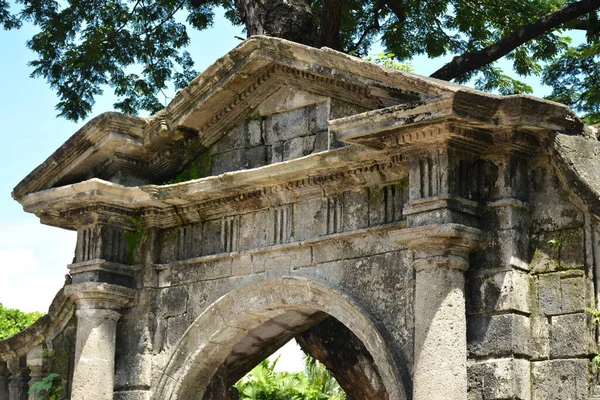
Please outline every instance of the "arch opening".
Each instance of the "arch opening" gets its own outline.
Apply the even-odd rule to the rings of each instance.
[[[347,393],[348,399],[361,398],[359,393],[352,397],[358,384],[368,384],[369,393],[380,393],[380,399],[403,400],[407,398],[405,385],[385,343],[372,321],[347,297],[321,283],[304,278],[270,278],[239,288],[222,297],[206,309],[188,329],[175,347],[162,375],[154,399],[226,399],[228,389],[256,365],[295,336],[305,352],[324,363]]]

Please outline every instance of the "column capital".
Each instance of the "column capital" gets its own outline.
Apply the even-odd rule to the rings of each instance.
[[[468,257],[470,252],[483,246],[486,241],[486,233],[475,228],[459,224],[450,224],[435,224],[399,230],[390,234],[392,241],[405,245],[415,253],[415,259],[412,266],[418,271],[439,267],[465,271],[468,267]]]
[[[459,224],[450,223],[446,224],[434,224],[411,228],[403,229],[390,233],[391,239],[397,243],[405,245],[410,249],[416,250],[421,249],[448,249],[463,250],[469,252],[481,247],[485,242],[486,236],[485,232],[475,228]]]
[[[71,284],[65,287],[64,294],[76,303],[78,310],[93,309],[100,309],[117,310],[123,308],[132,307],[135,296],[135,290],[128,288],[122,286],[104,283],[97,283],[90,282],[86,283]]]

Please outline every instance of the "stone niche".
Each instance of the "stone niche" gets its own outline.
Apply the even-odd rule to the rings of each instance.
[[[233,383],[292,338],[330,369],[350,399],[393,400],[467,399],[471,400],[596,399],[600,393],[592,361],[597,349],[596,327],[586,309],[597,307],[600,248],[600,146],[593,127],[587,127],[565,106],[528,96],[496,96],[425,77],[387,69],[329,49],[316,49],[274,38],[254,37],[243,42],[196,78],[164,110],[147,119],[112,113],[101,114],[83,127],[14,189],[13,197],[45,224],[78,232],[74,258],[67,281],[44,318],[25,331],[0,343],[0,399],[28,399],[27,388],[51,372],[59,373],[67,398],[90,400],[237,399]]]

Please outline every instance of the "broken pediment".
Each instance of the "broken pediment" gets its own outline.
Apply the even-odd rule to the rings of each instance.
[[[91,120],[13,190],[13,196],[30,211],[41,215],[56,205],[47,221],[62,225],[59,213],[82,204],[66,204],[66,198],[76,202],[93,197],[95,201],[108,202],[130,209],[143,205],[157,209],[226,196],[246,196],[245,192],[256,186],[261,194],[265,187],[293,180],[300,182],[322,179],[342,171],[386,168],[390,165],[403,164],[392,173],[401,177],[406,153],[426,150],[434,144],[451,142],[460,147],[478,152],[515,151],[525,154],[536,154],[542,140],[557,132],[577,135],[582,129],[581,121],[565,106],[527,96],[497,96],[409,73],[395,71],[328,49],[317,49],[274,38],[256,37],[247,40],[211,66],[193,81],[166,108],[150,118],[141,118],[115,113],[105,113]],[[192,180],[181,186],[169,184]],[[137,204],[131,203],[135,193]]]
[[[286,84],[259,104],[253,112],[247,115],[213,144],[199,153],[170,181],[177,182],[262,166],[290,160],[345,145],[331,137],[328,128],[328,120],[368,111],[364,107],[334,98],[318,95]]]
[[[247,122],[261,119],[269,135],[279,127],[278,137],[269,137],[271,150],[253,149],[254,154],[246,154],[248,162],[239,161],[228,167],[216,164],[215,172],[246,168],[297,157],[330,148],[331,139],[325,135],[327,120],[394,105],[437,98],[452,95],[460,86],[385,68],[329,49],[317,49],[275,38],[255,37],[249,39],[220,59],[199,76],[163,110],[150,118],[141,118],[115,113],[105,113],[91,120],[14,189],[13,196],[18,199],[26,194],[96,178],[129,186],[172,181],[188,166],[207,155],[214,155],[213,145],[222,149],[226,142],[235,142],[236,138],[225,139],[226,135],[235,136],[240,129],[244,131],[250,144],[256,144],[255,125]],[[308,115],[310,127],[299,120]],[[315,135],[314,139],[296,139]],[[304,133],[292,132],[306,128]]]

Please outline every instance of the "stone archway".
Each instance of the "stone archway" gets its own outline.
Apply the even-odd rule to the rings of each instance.
[[[372,358],[390,400],[403,400],[407,398],[405,385],[382,337],[370,319],[347,297],[321,283],[304,278],[294,277],[266,279],[237,289],[220,298],[210,306],[194,321],[174,348],[161,376],[154,399],[176,400],[202,397],[212,377],[241,344],[248,343],[255,331],[270,321],[276,321],[278,326],[287,320],[287,337],[280,337],[282,344],[297,333],[293,329],[301,329],[303,324],[317,322],[330,315],[343,324],[362,342]]]

